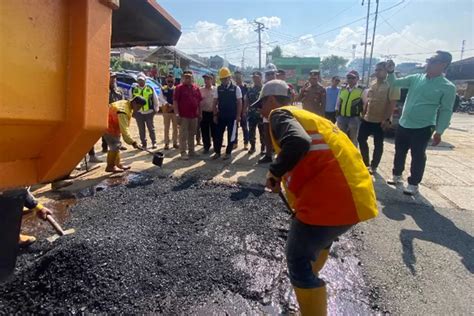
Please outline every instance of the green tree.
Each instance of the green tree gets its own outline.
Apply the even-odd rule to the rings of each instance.
[[[330,55],[332,56],[325,57],[321,62],[321,70],[324,76],[334,76],[346,70],[346,65],[349,61],[343,57],[334,55]]]
[[[272,58],[281,58],[282,56],[282,51],[281,47],[277,45],[272,51],[270,54],[271,54]]]

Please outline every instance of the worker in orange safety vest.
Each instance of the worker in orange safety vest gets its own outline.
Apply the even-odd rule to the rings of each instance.
[[[344,132],[340,131],[332,122],[311,112],[290,105],[289,87],[283,80],[273,80],[264,85],[259,99],[252,105],[261,108],[262,115],[269,119],[271,138],[278,158],[270,165],[266,185],[271,191],[279,194],[283,183],[286,199],[294,214],[288,235],[286,255],[290,279],[295,291],[302,315],[326,315],[327,307],[327,297],[325,283],[319,276],[319,272],[326,262],[332,242],[356,224],[375,217],[378,213],[375,194],[371,177],[363,162],[361,155]]]

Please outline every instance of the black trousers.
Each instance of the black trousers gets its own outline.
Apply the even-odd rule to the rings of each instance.
[[[227,141],[226,154],[232,154],[233,145],[236,140],[231,138],[234,131],[235,118],[219,118],[218,121],[215,135],[214,140],[214,150],[216,154],[221,154],[221,149],[225,130],[227,129]]]
[[[325,112],[325,118],[329,120],[333,123],[336,123],[336,113],[335,111],[333,112]]]
[[[428,144],[433,132],[433,127],[429,126],[424,128],[414,129],[410,129],[399,126],[398,127],[395,138],[395,151],[393,175],[397,176],[401,176],[404,170],[405,163],[408,150],[411,150],[411,161],[410,176],[408,179],[408,183],[412,185],[418,185],[422,180],[426,163],[426,151]]]
[[[263,124],[261,121],[255,120],[249,120],[249,140],[251,147],[255,148],[256,142],[256,133],[258,128],[259,138],[260,142],[263,147],[264,145],[264,133]]]
[[[213,112],[207,112],[203,111],[202,113],[202,117],[200,125],[201,132],[203,145],[205,150],[209,150],[211,146],[211,139],[214,139],[215,131],[215,125],[213,121]]]
[[[376,169],[378,166],[382,157],[383,151],[384,137],[384,133],[380,123],[375,123],[369,122],[362,120],[359,130],[358,137],[358,141],[361,154],[364,162],[366,166],[370,166],[372,169]],[[369,158],[369,154],[368,139],[371,134],[374,140],[374,148],[373,152],[372,161],[370,162]]]

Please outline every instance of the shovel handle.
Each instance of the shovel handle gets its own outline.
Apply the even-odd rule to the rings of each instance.
[[[46,219],[53,227],[60,236],[64,236],[65,235],[64,231],[60,225],[57,222],[51,215],[47,215]]]

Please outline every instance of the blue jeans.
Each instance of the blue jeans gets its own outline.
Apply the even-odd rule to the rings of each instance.
[[[313,273],[311,263],[317,259],[321,250],[325,249],[329,249],[335,239],[349,230],[353,225],[335,226],[314,226],[303,223],[294,217],[291,223],[287,241],[286,254],[290,280],[293,286],[300,288],[315,288],[323,286],[325,282]]]

